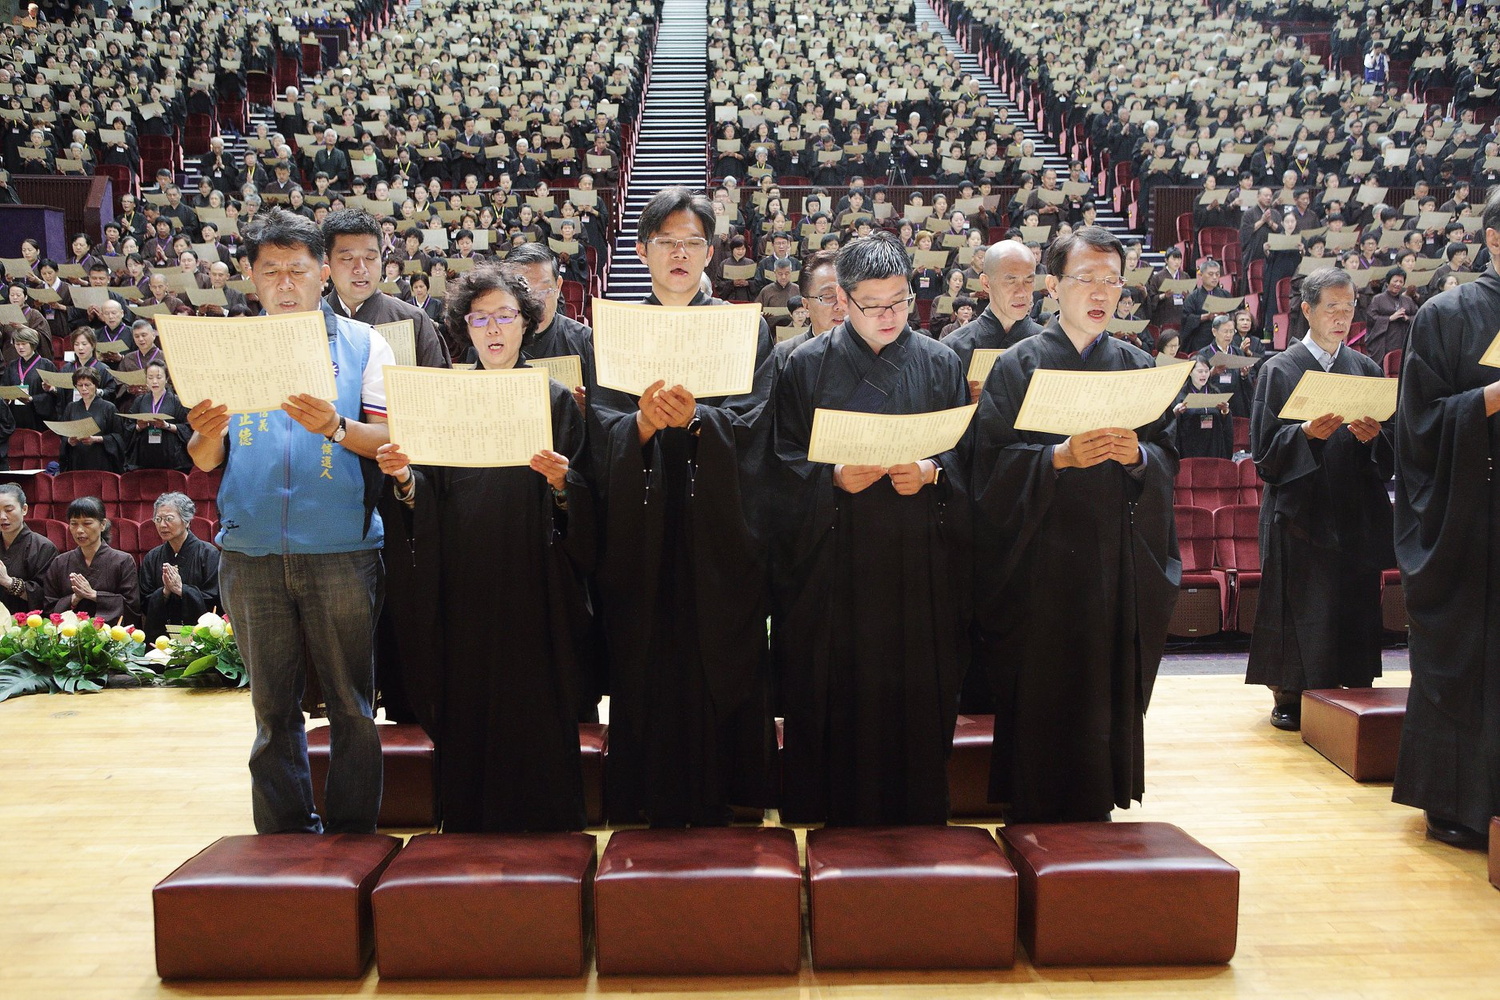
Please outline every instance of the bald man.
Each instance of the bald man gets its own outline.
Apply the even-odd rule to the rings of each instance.
[[[942,343],[958,354],[966,373],[975,350],[1007,348],[1042,331],[1043,327],[1029,317],[1032,306],[1036,264],[1032,251],[1017,240],[1003,240],[988,248],[983,257],[980,284],[989,297],[989,304],[979,316],[942,338]],[[971,402],[978,402],[981,389],[980,381],[968,380]]]

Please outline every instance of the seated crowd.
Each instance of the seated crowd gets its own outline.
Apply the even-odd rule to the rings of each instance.
[[[1428,18],[1409,8],[1382,23],[1375,4],[1358,3],[1299,39],[1283,32],[1280,21],[1227,16],[1211,7],[1147,11],[1123,0],[1081,8],[1058,4],[1024,9],[1009,0],[974,0],[945,5],[950,24],[1000,66],[1015,95],[1098,176],[1101,195],[1113,184],[1117,201],[1153,207],[1152,190],[1165,187],[1197,188],[1192,215],[1178,220],[1179,258],[1167,260],[1165,280],[1193,279],[1212,257],[1227,300],[1244,295],[1258,330],[1281,346],[1305,332],[1297,307],[1300,277],[1330,261],[1363,271],[1354,344],[1379,361],[1400,347],[1417,304],[1439,291],[1478,276],[1487,262],[1476,204],[1500,173],[1500,107],[1493,102],[1496,62],[1485,45],[1500,29],[1493,13],[1476,7]],[[1180,320],[1186,291],[1160,292],[1160,282],[1148,291],[1141,314],[1159,331]],[[1179,326],[1185,347],[1201,346],[1210,337],[1206,315]],[[1154,39],[1148,48],[1125,40],[1133,30]],[[1252,8],[1272,19],[1279,14],[1264,3]]]

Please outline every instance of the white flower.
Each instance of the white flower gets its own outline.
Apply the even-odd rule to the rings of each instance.
[[[143,659],[149,662],[154,663],[167,664],[170,660],[170,655],[165,651],[160,649],[150,648],[144,655]]]
[[[224,620],[219,616],[210,612],[205,612],[198,620],[196,624],[199,626],[207,626],[209,627],[217,625],[222,626]]]

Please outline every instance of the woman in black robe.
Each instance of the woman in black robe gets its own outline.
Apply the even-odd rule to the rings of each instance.
[[[142,422],[132,420],[125,423],[124,430],[127,446],[129,468],[173,469],[187,473],[192,469],[192,463],[185,448],[193,432],[187,421],[187,409],[167,387],[167,371],[164,363],[159,359],[146,362],[147,394],[135,397],[129,412],[139,414],[154,414],[169,418],[171,422],[158,421]]]
[[[1304,374],[1310,371],[1381,378],[1380,365],[1342,344],[1354,315],[1355,286],[1347,271],[1328,267],[1306,277],[1302,308],[1319,351],[1336,348],[1330,368],[1301,340],[1265,363],[1258,381],[1251,426],[1252,456],[1264,485],[1259,522],[1262,580],[1245,682],[1270,686],[1277,702],[1272,724],[1291,731],[1299,728],[1301,692],[1310,689],[1369,686],[1381,672],[1381,575],[1394,564],[1391,505],[1385,488],[1395,466],[1391,426],[1368,421],[1344,425],[1336,418],[1305,422],[1278,417]]]
[[[122,473],[124,469],[125,439],[124,430],[114,405],[100,397],[99,377],[94,369],[85,367],[74,372],[74,385],[80,399],[67,404],[59,420],[65,422],[91,417],[99,429],[95,434],[85,437],[69,437],[60,444],[59,466],[62,471],[99,470]]]
[[[488,832],[574,830],[585,825],[577,723],[590,656],[591,623],[582,579],[593,559],[591,496],[577,464],[584,447],[583,419],[568,387],[550,381],[554,450],[539,451],[528,468],[415,468],[396,441],[379,449],[379,465],[396,483],[382,503],[388,561],[406,560],[401,569],[436,585],[392,592],[398,627],[425,617],[434,627],[415,629],[427,649],[401,644],[408,688],[419,715],[429,714],[438,753],[442,824],[444,831]],[[521,340],[535,331],[543,310],[522,277],[492,266],[480,266],[449,286],[447,322],[451,334],[470,337],[484,370],[526,367],[520,360]],[[489,612],[476,618],[479,596]]]
[[[130,555],[108,546],[110,527],[103,503],[98,497],[78,497],[68,505],[68,528],[77,546],[59,555],[52,561],[43,577],[43,610],[58,613],[71,610],[80,616],[98,616],[111,623],[135,624],[139,621],[138,576],[135,561]]]
[[[1216,408],[1187,410],[1185,404],[1188,393],[1221,393],[1222,391],[1208,385],[1210,374],[1209,366],[1201,357],[1193,361],[1193,369],[1187,382],[1175,401],[1173,411],[1177,415],[1176,426],[1177,449],[1180,458],[1211,457],[1230,459],[1233,455],[1233,425],[1228,402],[1222,403]]]
[[[46,388],[40,377],[40,371],[56,371],[56,365],[39,353],[41,336],[35,329],[23,328],[15,333],[14,341],[17,357],[6,365],[0,379],[0,385],[25,385],[30,401],[17,401],[6,404],[16,428],[44,429],[36,408],[37,402],[45,398]]]
[[[54,543],[47,538],[31,531],[24,522],[29,510],[26,496],[21,486],[15,483],[0,483],[0,562],[4,565],[5,579],[0,581],[0,599],[6,607],[18,612],[43,608],[42,577],[58,553]]]
[[[953,350],[915,332],[900,313],[883,320],[859,311],[859,303],[887,304],[909,295],[906,253],[893,235],[855,239],[840,251],[840,271],[866,275],[848,292],[850,319],[793,353],[775,387],[775,451],[783,473],[779,507],[783,521],[776,549],[774,654],[785,726],[781,817],[786,821],[835,825],[905,825],[946,822],[948,814],[946,767],[967,659],[970,554],[964,461],[958,448],[884,471],[809,462],[807,453],[816,408],[895,414],[925,413],[968,405],[969,391],[963,367]]]
[[[164,635],[168,625],[195,624],[204,613],[216,611],[222,607],[218,585],[219,549],[191,533],[190,525],[197,508],[190,498],[178,492],[168,492],[160,496],[153,505],[153,523],[163,542],[142,557],[139,575],[139,589],[144,629],[149,640]]]
[[[97,341],[92,329],[80,328],[72,334],[71,343],[75,357],[56,370],[62,373],[73,374],[86,368],[93,372],[97,390],[97,396],[107,401],[114,397],[119,386],[118,381],[98,359],[95,352]],[[44,420],[56,421],[70,419],[64,415],[70,404],[78,401],[79,395],[76,385],[73,390],[59,389],[43,384],[44,391],[41,396],[34,396],[37,414]]]

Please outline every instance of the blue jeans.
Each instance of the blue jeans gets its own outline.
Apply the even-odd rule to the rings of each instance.
[[[255,827],[259,833],[293,832],[374,833],[382,791],[382,754],[374,722],[373,634],[383,596],[383,569],[377,549],[349,553],[252,556],[225,550],[219,574],[223,596],[248,673],[257,731],[249,762]],[[309,659],[323,690],[331,728],[331,748],[323,819],[314,812],[302,701]]]

